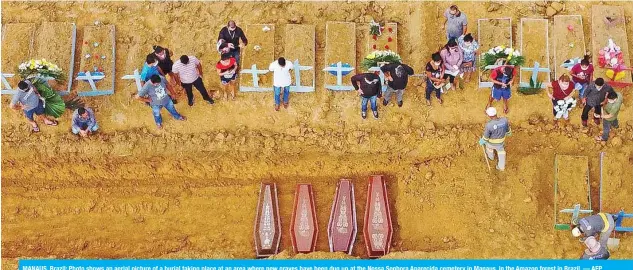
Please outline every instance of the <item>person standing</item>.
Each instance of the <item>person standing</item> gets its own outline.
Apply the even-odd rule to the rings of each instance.
[[[361,98],[361,117],[366,120],[367,114],[367,104],[370,103],[371,109],[373,113],[374,118],[377,119],[379,117],[377,109],[377,99],[382,97],[382,86],[380,77],[375,73],[363,73],[352,76],[351,81],[352,84],[357,91]]]
[[[476,70],[476,56],[479,49],[479,45],[477,41],[476,42],[470,33],[469,34],[463,35],[459,37],[458,42],[460,48],[463,52],[463,60],[462,64],[460,68],[461,74],[463,74],[465,78],[465,82],[468,83],[470,80],[472,75]]]
[[[159,62],[154,54],[149,54],[146,56],[146,60],[143,66],[141,73],[140,72],[141,86],[142,86],[154,75],[160,75],[159,69],[158,66]]]
[[[289,92],[291,83],[291,79],[290,70],[294,68],[292,62],[287,62],[282,56],[277,60],[272,62],[269,66],[269,71],[273,71],[273,82],[274,94],[275,110],[279,112],[281,100],[282,91],[283,93],[283,102],[284,108],[288,109],[289,101]]]
[[[454,90],[459,87],[459,79],[456,79],[460,72],[460,68],[462,64],[463,60],[463,52],[458,45],[455,39],[450,39],[448,42],[440,52],[445,70],[444,73],[444,79],[448,79],[451,85],[449,90]]]
[[[52,126],[56,126],[58,125],[57,121],[48,119],[45,115],[44,102],[36,88],[29,80],[23,80],[18,83],[18,89],[12,98],[10,105],[10,108],[16,110],[23,110],[25,116],[32,127],[32,132],[36,133],[40,131],[39,127],[34,119],[34,115],[38,115],[36,116],[47,125]]]
[[[226,26],[222,28],[220,32],[218,37],[218,41],[223,40],[231,44],[234,49],[231,52],[239,66],[240,62],[240,49],[248,45],[248,41],[242,29],[236,25],[236,23],[231,19]]]
[[[425,68],[426,74],[426,87],[425,92],[426,104],[430,106],[431,104],[431,94],[435,91],[435,95],[438,100],[439,104],[443,104],[443,100],[441,97],[441,90],[444,85],[445,81],[444,76],[444,68],[443,64],[442,59],[439,53],[434,53],[431,60],[427,63]]]
[[[574,91],[574,86],[570,83],[570,79],[568,75],[562,74],[559,79],[551,83],[552,92],[550,93],[548,88],[547,95],[552,101],[553,105],[553,109],[554,121],[553,119],[554,126],[558,126],[558,113],[555,109],[560,100],[564,102],[568,99],[572,98]],[[563,113],[562,116],[567,122],[569,120],[568,113]]]
[[[583,94],[582,98],[582,102],[584,106],[583,111],[581,117],[583,127],[588,127],[587,122],[589,117],[589,113],[593,108],[594,112],[594,122],[596,125],[600,124],[600,118],[602,105],[608,92],[614,92],[613,88],[609,85],[605,83],[603,78],[597,78],[594,83],[589,83]]]
[[[456,39],[463,35],[467,34],[467,16],[460,11],[456,5],[453,5],[446,9],[444,13],[445,20],[443,24],[442,29],[446,29],[446,34],[447,40]]]
[[[504,105],[504,113],[509,113],[508,101],[511,97],[511,85],[513,84],[514,80],[513,80],[517,73],[518,68],[516,68],[513,66],[501,66],[494,69],[491,73],[491,80],[493,83],[492,89],[492,93],[486,106],[488,109],[492,104],[493,100],[499,101],[497,100],[503,99]]]
[[[236,71],[238,67],[236,60],[231,54],[227,53],[221,55],[221,60],[217,62],[216,66],[217,72],[220,77],[221,83],[223,87],[224,94],[223,95],[225,100],[228,100],[228,92],[232,93],[231,94],[231,99],[233,100],[235,99],[236,91],[235,83],[236,77]]]
[[[398,107],[402,107],[403,103],[403,94],[406,87],[408,83],[408,77],[414,74],[414,70],[409,66],[405,64],[401,63],[394,63],[381,66],[380,68],[384,75],[387,82],[387,89],[383,101],[383,105],[386,106],[389,102],[392,96],[395,92],[397,101]]]
[[[72,121],[71,130],[73,134],[78,135],[82,137],[86,137],[90,135],[98,130],[98,126],[96,120],[94,112],[91,108],[85,108],[79,107],[81,108],[76,109],[72,116]]]
[[[160,69],[161,75],[166,76],[168,75],[171,79],[173,79],[173,75],[172,68],[174,63],[171,58],[171,54],[169,50],[170,49],[165,48],[156,45],[154,46],[153,47],[154,51],[153,53],[156,58],[158,61],[158,66]]]
[[[175,76],[176,83],[180,84],[185,90],[188,100],[189,107],[194,105],[194,99],[192,89],[194,86],[200,93],[204,100],[211,104],[215,103],[209,95],[202,80],[202,67],[200,61],[194,56],[182,55],[179,60],[174,63],[172,70]]]
[[[178,113],[175,108],[173,101],[169,97],[167,89],[168,85],[166,79],[158,75],[153,75],[148,83],[140,90],[136,96],[137,99],[145,102],[149,102],[152,109],[154,119],[158,129],[162,129],[162,117],[160,111],[164,106],[170,114],[177,120],[183,121],[187,119]]]
[[[601,117],[603,120],[603,127],[602,136],[594,137],[598,141],[606,141],[608,140],[611,127],[616,128],[620,127],[617,119],[619,111],[623,102],[623,97],[621,93],[613,91],[607,93],[607,102],[605,106],[604,104],[603,114]]]
[[[578,89],[579,93],[579,97],[582,98],[585,90],[588,85],[593,79],[593,74],[594,70],[593,66],[589,61],[590,56],[586,55],[581,61],[580,63],[573,66],[570,73],[576,89]]]
[[[485,149],[487,156],[490,160],[494,160],[494,152],[496,149],[499,160],[496,168],[500,171],[505,171],[506,153],[504,146],[506,137],[511,135],[511,131],[507,117],[498,117],[497,114],[496,108],[492,107],[486,108],[486,113],[490,119],[486,125],[484,131],[482,138],[480,138],[479,143],[480,145],[485,146]]]

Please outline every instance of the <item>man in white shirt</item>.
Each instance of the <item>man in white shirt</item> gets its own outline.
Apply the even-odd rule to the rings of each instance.
[[[281,57],[276,61],[273,61],[269,66],[269,70],[274,73],[273,80],[274,95],[275,105],[275,110],[279,112],[281,100],[281,92],[283,88],[283,102],[284,108],[288,108],[289,96],[289,92],[291,83],[291,79],[290,70],[294,68],[292,62],[286,62],[285,58]]]
[[[194,99],[192,89],[194,86],[199,91],[205,101],[211,104],[215,103],[209,95],[202,80],[202,67],[200,61],[194,56],[182,55],[179,60],[174,63],[172,67],[172,71],[175,76],[175,81],[180,84],[185,90],[188,100],[189,107],[194,105]]]

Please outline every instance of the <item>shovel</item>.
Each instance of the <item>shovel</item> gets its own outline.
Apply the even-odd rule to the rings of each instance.
[[[617,250],[619,246],[620,240],[619,238],[609,238],[607,242],[607,246],[609,250]]]

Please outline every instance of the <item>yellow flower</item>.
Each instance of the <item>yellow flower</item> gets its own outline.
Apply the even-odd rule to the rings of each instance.
[[[376,57],[375,53],[372,53],[370,54],[365,58],[370,59],[375,59]]]
[[[504,47],[506,46],[502,45],[500,46],[501,50],[504,50],[506,48]]]

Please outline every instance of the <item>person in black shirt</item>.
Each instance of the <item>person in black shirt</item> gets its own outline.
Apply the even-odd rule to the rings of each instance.
[[[373,113],[374,118],[378,120],[377,103],[377,98],[382,98],[382,87],[380,77],[375,73],[363,73],[361,74],[354,75],[351,79],[352,84],[359,94],[361,98],[361,115],[363,119],[366,119],[367,114],[367,103],[370,102]]]
[[[383,105],[387,105],[389,102],[393,93],[395,92],[399,108],[402,107],[403,101],[403,93],[407,85],[409,76],[414,74],[414,70],[410,66],[400,63],[393,63],[391,64],[383,65],[380,69],[385,75],[385,79],[387,82],[387,88],[383,102]]]
[[[443,100],[441,97],[441,89],[444,85],[445,81],[444,77],[444,69],[441,56],[438,52],[432,54],[432,60],[427,63],[425,68],[427,81],[426,86],[425,96],[427,105],[431,106],[431,94],[434,92],[440,104],[442,104]]]
[[[240,60],[240,49],[248,45],[248,41],[243,31],[240,27],[237,27],[235,22],[232,20],[228,22],[227,26],[223,27],[220,32],[218,37],[218,41],[224,40],[223,41],[231,44],[234,49],[231,51],[239,66]],[[241,38],[242,43],[239,42]]]
[[[175,91],[177,85],[175,81],[173,72],[172,71],[173,62],[170,57],[171,53],[169,49],[157,45],[153,45],[153,53],[155,57],[158,61],[158,69],[161,75],[168,79],[168,83]],[[174,100],[174,103],[177,104],[176,100]]]

